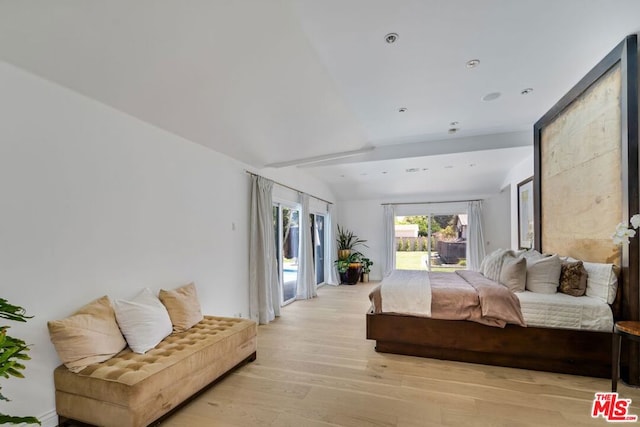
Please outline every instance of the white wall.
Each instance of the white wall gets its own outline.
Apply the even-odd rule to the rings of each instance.
[[[370,280],[381,280],[384,249],[383,222],[383,211],[380,200],[369,200],[367,201],[340,201],[338,208],[338,224],[342,227],[344,227],[355,233],[359,238],[367,240],[366,244],[368,247],[360,247],[357,249],[374,262],[370,274]]]
[[[35,317],[26,324],[11,323],[10,333],[33,345],[24,379],[2,380],[3,393],[14,401],[2,404],[2,413],[39,416],[48,425],[55,425],[52,371],[60,363],[48,337],[46,321],[64,317],[94,299],[106,294],[113,298],[129,298],[145,286],[154,290],[177,287],[193,280],[196,284],[204,312],[221,315],[248,314],[248,236],[250,179],[241,163],[142,122],[66,89],[33,76],[0,61],[0,217],[0,296],[26,308]],[[282,179],[302,190],[332,197],[325,186],[293,172]]]
[[[503,187],[510,187],[510,204],[511,228],[511,232],[510,247],[513,249],[518,249],[518,225],[517,221],[518,215],[518,209],[517,184],[534,175],[534,163],[533,152],[531,155],[513,167],[508,174],[503,183]]]
[[[383,218],[383,209],[381,204],[387,202],[382,200],[367,200],[365,201],[340,201],[339,208],[338,223],[352,231],[361,238],[368,240],[367,244],[370,248],[363,248],[359,249],[375,262],[370,275],[371,280],[382,280],[382,264],[384,253]],[[483,199],[483,231],[487,254],[497,248],[510,246],[510,230],[509,223],[510,207],[509,200],[510,196],[508,187],[501,192]],[[424,214],[424,208],[420,208],[421,205],[409,205],[400,212],[395,214],[414,215]],[[461,210],[466,210],[466,203],[459,203],[457,207]],[[452,203],[449,207],[457,205]],[[433,205],[432,209],[439,205]]]
[[[485,253],[488,254],[499,248],[511,248],[511,224],[512,220],[510,216],[511,211],[510,200],[511,196],[509,187],[505,187],[497,194],[483,200],[482,208],[483,218],[483,233],[485,244]]]

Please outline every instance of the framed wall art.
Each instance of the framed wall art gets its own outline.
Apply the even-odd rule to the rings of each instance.
[[[519,249],[529,249],[533,248],[534,240],[534,211],[533,188],[533,177],[531,177],[518,184],[517,192],[518,196],[518,243]]]

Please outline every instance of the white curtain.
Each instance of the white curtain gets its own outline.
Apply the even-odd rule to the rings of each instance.
[[[384,252],[383,275],[385,277],[392,273],[395,268],[396,258],[395,231],[395,209],[393,205],[384,205],[383,217],[384,247]]]
[[[297,292],[296,299],[309,299],[316,296],[315,265],[313,251],[314,240],[311,234],[310,214],[309,205],[309,195],[300,192],[300,200],[301,210],[299,222],[300,246],[299,250],[298,265]]]
[[[249,271],[249,280],[250,318],[262,324],[267,324],[280,314],[279,291],[274,228],[273,223],[273,211],[272,194],[273,182],[262,177],[252,176],[252,183],[250,226]]]
[[[325,258],[325,275],[327,284],[336,285],[340,284],[336,267],[334,261],[338,259],[337,252],[337,220],[336,209],[333,204],[328,204],[328,213],[326,226],[328,231],[327,240],[328,238],[327,251],[327,255]]]
[[[481,201],[471,201],[468,205],[468,216],[467,251],[467,269],[475,271],[479,271],[481,263],[485,256],[484,241],[482,226],[482,208]]]

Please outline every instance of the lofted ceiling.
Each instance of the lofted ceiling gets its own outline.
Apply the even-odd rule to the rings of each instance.
[[[625,36],[640,31],[640,0],[394,0],[209,0],[177,1],[0,0],[0,59],[185,138],[235,158],[257,169],[288,162],[327,182],[339,198],[420,198],[477,197],[498,192],[509,169],[532,153],[532,125],[545,112]],[[363,154],[308,164],[306,160],[367,148]],[[385,43],[387,33],[398,33],[396,43]],[[482,101],[483,96],[497,92],[501,95],[493,101]],[[475,69],[465,66],[473,58],[481,61]]]

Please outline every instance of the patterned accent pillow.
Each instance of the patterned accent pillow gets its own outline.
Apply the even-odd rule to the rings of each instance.
[[[582,261],[571,262],[565,261],[562,263],[558,289],[559,292],[574,296],[576,297],[585,295],[587,284],[587,279],[588,275]]]

